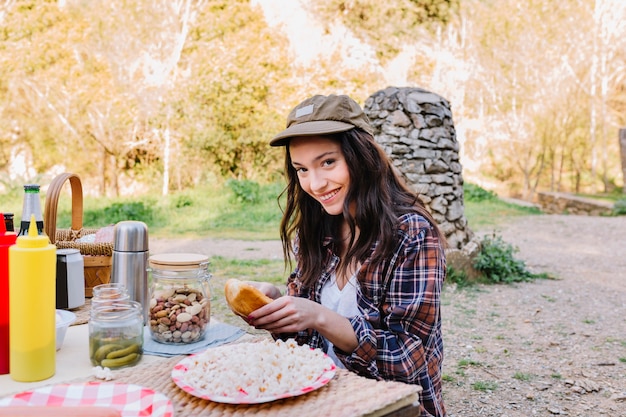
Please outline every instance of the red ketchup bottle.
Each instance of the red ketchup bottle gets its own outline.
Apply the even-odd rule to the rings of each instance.
[[[9,247],[16,243],[17,234],[14,232],[7,232],[5,222],[1,220],[0,225],[0,375],[9,373],[9,264]],[[0,212],[0,218],[3,218],[3,214]]]

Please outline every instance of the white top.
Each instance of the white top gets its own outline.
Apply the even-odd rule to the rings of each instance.
[[[344,317],[349,318],[358,315],[359,311],[357,303],[357,295],[356,293],[358,282],[354,274],[346,284],[343,289],[339,289],[336,282],[336,277],[334,273],[329,280],[324,285],[321,292],[321,304]],[[334,352],[332,343],[328,341],[328,351],[326,352],[333,360],[338,367],[345,368]]]

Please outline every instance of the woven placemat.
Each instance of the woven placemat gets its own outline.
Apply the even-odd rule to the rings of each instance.
[[[171,379],[171,370],[185,356],[178,356],[160,361],[157,366],[153,363],[127,368],[114,372],[114,382],[142,385],[166,395],[173,403],[176,417],[233,416],[296,416],[300,417],[339,416],[345,417],[354,416],[365,416],[372,417],[385,415],[418,402],[421,387],[398,382],[380,381],[365,378],[343,369],[339,369],[334,377],[327,385],[312,392],[296,397],[266,403],[250,405],[237,405],[217,403],[195,397],[180,389]],[[97,381],[94,377],[79,382]]]
[[[72,326],[84,324],[88,323],[90,315],[91,303],[91,298],[85,298],[85,304],[82,306],[75,309],[69,310],[76,315],[76,321],[72,325]]]

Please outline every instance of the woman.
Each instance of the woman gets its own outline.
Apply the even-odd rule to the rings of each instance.
[[[346,96],[331,95],[310,97],[292,110],[288,117],[287,128],[272,139],[271,146],[285,146],[286,195],[287,199],[280,230],[284,253],[290,264],[292,252],[297,266],[288,279],[286,297],[274,286],[264,282],[255,284],[275,301],[249,314],[248,323],[260,329],[266,329],[276,337],[294,337],[297,341],[326,351],[338,365],[371,378],[401,381],[422,386],[422,416],[446,416],[441,390],[441,370],[443,355],[440,309],[440,294],[446,271],[444,249],[445,239],[425,207],[398,177],[384,151],[375,143],[369,121],[358,104]]]

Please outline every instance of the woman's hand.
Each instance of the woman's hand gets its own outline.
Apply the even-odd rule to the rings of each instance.
[[[264,294],[269,297],[273,299],[277,299],[282,295],[280,291],[276,286],[272,284],[267,282],[249,281],[243,281],[247,284],[256,288]]]
[[[300,331],[309,328],[317,328],[316,320],[319,316],[319,308],[321,305],[307,299],[297,297],[285,296],[276,299],[271,303],[256,310],[248,316],[248,323],[256,328],[270,331],[272,333],[290,333]]]
[[[252,312],[247,319],[248,323],[258,329],[263,329],[275,334],[286,333],[293,333],[308,329],[316,330],[342,351],[350,353],[356,348],[358,344],[355,332],[351,324],[350,320],[315,302],[304,298],[288,296],[284,296],[276,299],[272,302]]]

